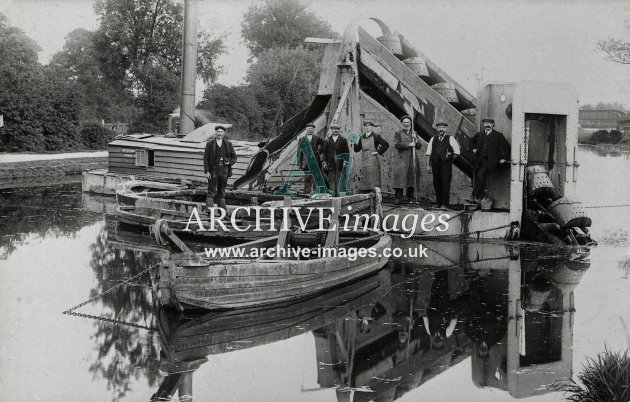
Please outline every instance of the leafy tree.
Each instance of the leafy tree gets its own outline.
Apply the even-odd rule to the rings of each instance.
[[[609,39],[598,42],[597,49],[604,53],[607,60],[621,64],[630,64],[630,41],[619,39],[609,38]],[[630,31],[630,18],[625,23],[626,29]]]
[[[62,80],[50,69],[42,67],[37,60],[37,54],[40,49],[38,45],[17,28],[8,26],[5,17],[0,14],[0,89],[0,111],[4,116],[5,123],[0,140],[0,150],[9,151],[31,151],[60,150],[74,147],[79,144],[77,131],[79,102],[76,92]]]
[[[69,33],[66,37],[66,41],[62,50],[54,55],[50,65],[57,75],[65,77],[66,81],[75,87],[81,102],[80,120],[85,121],[130,121],[137,114],[132,105],[130,96],[125,92],[117,91],[105,77],[101,69],[95,45],[96,32],[89,31],[82,28],[77,28]]]
[[[104,77],[116,91],[129,97],[140,112],[138,117],[132,126],[132,130],[151,131],[163,131],[169,114],[178,103],[179,81],[182,59],[181,49],[183,26],[183,4],[170,0],[96,0],[95,10],[100,19],[100,24],[93,38],[95,53],[101,71]],[[214,38],[202,30],[199,35],[198,62],[198,74],[207,83],[214,82],[220,70],[217,61],[218,57],[224,50],[222,37]]]
[[[0,142],[0,150],[6,151],[24,148],[34,151],[43,141],[43,136],[40,124],[32,119],[36,112],[33,93],[34,87],[32,83],[39,75],[40,66],[37,60],[37,54],[41,49],[34,41],[17,28],[7,25],[7,18],[0,13],[0,89],[0,113],[4,114],[5,126],[1,131],[2,135]]]
[[[244,15],[244,20],[241,25],[243,38],[253,57],[259,57],[268,50],[279,47],[285,47],[294,48],[303,45],[305,37],[314,37],[336,38],[338,36],[332,29],[329,24],[310,10],[307,2],[300,0],[266,0],[263,4],[250,6]]]
[[[106,145],[113,140],[115,136],[115,132],[97,123],[87,123],[81,127],[80,132],[80,136],[83,143],[85,147],[92,149],[104,149],[108,146]]]
[[[272,136],[283,122],[306,107],[316,89],[319,76],[322,54],[321,50],[311,50],[304,47],[304,39],[309,36],[334,38],[338,36],[327,23],[308,9],[308,3],[301,0],[267,0],[263,3],[249,7],[242,22],[242,36],[255,59],[251,61],[246,78],[246,84],[234,87],[216,85],[209,88],[204,94],[204,100],[200,106],[210,110],[216,115],[225,119],[235,125],[234,132],[241,138],[257,139]]]
[[[264,123],[261,108],[250,85],[230,86],[215,84],[204,91],[203,100],[199,103],[198,107],[204,109],[210,110],[212,115],[229,122],[233,125],[230,131],[230,135],[238,139],[258,139],[263,131]]]
[[[310,51],[302,47],[293,48],[285,47],[271,49],[262,54],[256,63],[252,64],[247,73],[247,80],[260,105],[265,122],[264,131],[270,134],[286,120],[296,114],[307,106],[312,97],[312,93],[316,90],[319,77],[321,58],[321,53],[317,51]]]

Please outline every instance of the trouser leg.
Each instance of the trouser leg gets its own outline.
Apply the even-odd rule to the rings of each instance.
[[[436,198],[436,203],[440,206],[442,205],[441,188],[440,182],[441,184],[441,168],[439,162],[431,162],[431,166],[433,179],[433,185]]]
[[[450,187],[452,176],[452,165],[449,161],[441,164],[440,170],[441,182],[441,205],[448,206],[450,202]]]
[[[334,170],[330,172],[329,171],[328,180],[328,184],[330,189],[334,194],[334,196],[339,196],[338,190],[339,180],[340,173]]]
[[[306,194],[310,194],[312,191],[313,186],[314,182],[313,181],[313,177],[309,175],[305,176],[304,177],[304,185],[303,192]],[[307,173],[311,173],[309,172],[304,172]]]
[[[227,186],[228,177],[227,176],[227,167],[222,167],[219,172],[217,179],[217,191],[216,196],[219,207],[226,208],[225,194],[225,190]]]
[[[410,202],[414,200],[415,188],[413,187],[408,187],[407,190],[406,195],[409,202],[410,200]]]
[[[208,209],[214,207],[214,199],[216,198],[217,192],[218,179],[218,175],[215,173],[216,174],[211,174],[211,178],[208,181],[208,188],[206,202],[206,206]]]
[[[477,198],[482,198],[485,189],[486,183],[486,179],[488,170],[487,161],[481,161],[477,166],[476,170],[474,186],[473,191],[473,195]]]
[[[403,189],[401,188],[394,188],[395,194],[395,201],[399,203],[402,198],[403,194]]]

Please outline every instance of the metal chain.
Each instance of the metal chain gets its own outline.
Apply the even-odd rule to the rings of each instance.
[[[99,299],[138,278],[158,266],[161,263],[157,263],[150,266],[146,269],[95,296],[61,313],[64,315],[70,315],[84,318],[88,318],[108,322],[125,325],[148,330],[150,331],[154,331],[157,329],[137,324],[131,323],[116,319],[109,318],[80,313],[75,313],[74,311],[90,303]]]
[[[367,241],[376,239],[382,236],[382,235],[383,234],[379,233],[374,235],[362,238],[358,238],[358,239],[346,242],[333,246],[333,248],[345,247],[346,246],[356,244]]]
[[[454,238],[465,237],[472,234],[480,234],[485,232],[507,228],[511,227],[511,224],[503,225],[487,229],[460,233],[458,234],[443,235],[431,234],[418,234],[408,237],[412,239],[421,238],[429,239],[446,238]],[[397,236],[402,238],[403,234],[390,232],[389,234],[392,235]]]
[[[72,312],[64,312],[63,314],[84,318],[92,319],[111,323],[116,324],[133,327],[146,330],[150,332],[157,332],[157,328],[133,323],[117,319],[114,319],[100,316],[96,316],[88,314]]]

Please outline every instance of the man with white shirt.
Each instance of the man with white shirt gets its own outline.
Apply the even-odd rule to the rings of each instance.
[[[440,121],[435,125],[439,134],[431,138],[428,145],[426,153],[430,161],[426,171],[433,174],[433,184],[438,208],[443,208],[448,207],[450,199],[450,187],[452,176],[452,162],[454,158],[460,155],[460,146],[455,138],[446,134],[448,125],[445,121]]]
[[[350,155],[349,145],[347,139],[340,135],[340,126],[335,123],[330,125],[331,134],[325,142],[324,151],[324,171],[326,171],[328,176],[328,183],[329,187],[334,193],[335,198],[339,196],[339,184],[345,160],[336,156],[345,154]]]
[[[214,199],[216,198],[219,207],[226,209],[225,192],[227,185],[228,179],[232,174],[232,166],[237,161],[237,156],[231,142],[225,138],[225,127],[219,125],[215,127],[215,138],[210,139],[206,145],[204,155],[204,171],[208,181],[208,193],[205,206],[209,209],[214,207]]]

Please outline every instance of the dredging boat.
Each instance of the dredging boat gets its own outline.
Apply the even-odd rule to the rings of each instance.
[[[461,155],[454,160],[450,210],[446,212],[431,206],[434,192],[431,174],[421,174],[413,205],[388,205],[398,185],[392,179],[399,153],[392,147],[379,157],[381,190],[384,198],[384,212],[404,218],[416,214],[420,221],[427,215],[449,213],[449,228],[438,235],[494,239],[519,239],[557,243],[586,249],[596,244],[587,232],[591,222],[576,197],[576,184],[578,179],[577,140],[578,95],[570,84],[527,81],[512,83],[487,83],[482,85],[476,98],[416,48],[402,35],[389,29],[382,20],[371,18],[382,29],[382,35],[376,39],[356,22],[348,25],[342,40],[310,39],[324,48],[318,93],[311,105],[289,122],[285,130],[252,157],[246,172],[234,182],[236,189],[261,180],[268,187],[284,187],[299,184],[303,177],[296,164],[299,140],[304,136],[307,122],[315,125],[315,134],[326,138],[330,124],[337,124],[350,143],[352,161],[360,161],[361,154],[352,150],[362,131],[362,122],[368,120],[376,124],[375,132],[393,145],[395,132],[402,128],[399,118],[408,114],[424,148],[437,133],[435,122],[442,121],[448,124],[448,133],[460,143]],[[484,117],[494,118],[496,130],[502,132],[511,149],[505,164],[488,173],[486,190],[488,194],[479,207],[468,202],[475,173],[475,157],[472,137],[479,131]],[[347,194],[360,188],[367,172],[361,163],[348,163]],[[551,193],[540,190],[541,186],[553,190],[550,199],[538,199],[539,195]],[[428,158],[420,158],[420,172],[428,168]],[[415,233],[423,232],[419,226]]]

